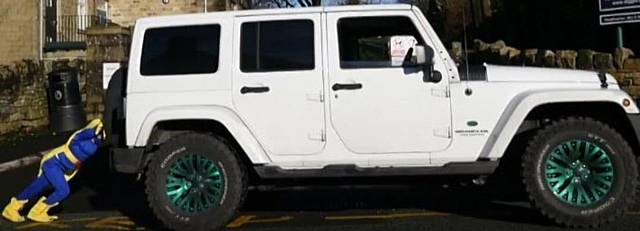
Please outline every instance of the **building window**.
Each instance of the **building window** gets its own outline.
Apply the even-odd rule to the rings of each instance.
[[[197,26],[170,27],[149,29],[145,32],[143,43],[141,66],[141,74],[149,76],[160,75],[195,74],[213,73],[217,72],[219,60],[220,25],[199,25]]]
[[[295,70],[310,70],[315,68],[314,57],[314,28],[313,21],[309,20],[289,20],[285,21],[268,21],[243,23],[241,27],[240,69],[244,72],[294,71]]]

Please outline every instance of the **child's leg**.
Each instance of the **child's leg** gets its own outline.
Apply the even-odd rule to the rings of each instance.
[[[43,173],[42,175],[38,176],[31,184],[15,197],[18,200],[31,200],[37,198],[49,185],[49,183]]]
[[[59,218],[56,216],[49,216],[48,211],[51,207],[55,206],[62,200],[68,196],[69,192],[69,188],[68,184],[65,179],[64,175],[63,166],[59,163],[57,159],[53,158],[51,160],[44,163],[42,168],[43,174],[51,185],[54,187],[55,191],[45,199],[44,197],[39,200],[32,208],[29,212],[27,216],[31,220],[39,222],[50,222]]]
[[[49,205],[54,205],[59,202],[65,199],[69,195],[70,191],[69,186],[64,176],[64,172],[61,165],[55,160],[50,163],[43,164],[43,174],[51,185],[53,186],[55,190],[52,194],[48,196],[45,202]]]

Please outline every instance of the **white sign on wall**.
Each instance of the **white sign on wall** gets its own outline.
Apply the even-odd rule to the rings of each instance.
[[[109,81],[110,81],[112,76],[120,67],[120,63],[103,63],[103,85],[103,89],[107,89],[108,87]]]
[[[417,43],[416,39],[412,36],[393,36],[389,38],[389,43],[390,50],[389,54],[392,62],[392,66],[402,66],[405,57],[410,48],[414,50]]]

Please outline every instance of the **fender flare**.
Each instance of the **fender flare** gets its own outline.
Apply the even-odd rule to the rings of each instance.
[[[254,164],[266,164],[271,162],[264,149],[257,140],[240,117],[231,110],[225,107],[219,106],[173,106],[158,108],[150,112],[143,121],[138,130],[140,131],[135,139],[135,146],[145,146],[151,136],[152,130],[157,123],[165,121],[178,120],[211,120],[216,121],[224,125],[247,155],[250,161]]]
[[[584,89],[575,90],[559,89],[557,90],[544,90],[524,92],[514,97],[508,105],[495,126],[483,148],[480,157],[494,159],[502,157],[508,146],[512,140],[518,129],[530,112],[537,107],[545,104],[560,103],[606,102],[618,104],[627,114],[635,114],[640,113],[633,99],[630,106],[624,107],[621,103],[624,98],[631,99],[628,94],[620,90]]]

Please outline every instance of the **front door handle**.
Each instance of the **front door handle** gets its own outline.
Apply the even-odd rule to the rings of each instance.
[[[343,90],[355,90],[362,89],[363,85],[360,83],[358,83],[344,84],[337,83],[333,85],[332,88],[334,91]]]
[[[240,91],[241,94],[254,93],[262,93],[269,92],[270,90],[270,88],[265,86],[257,87],[249,87],[245,86],[241,88]]]

